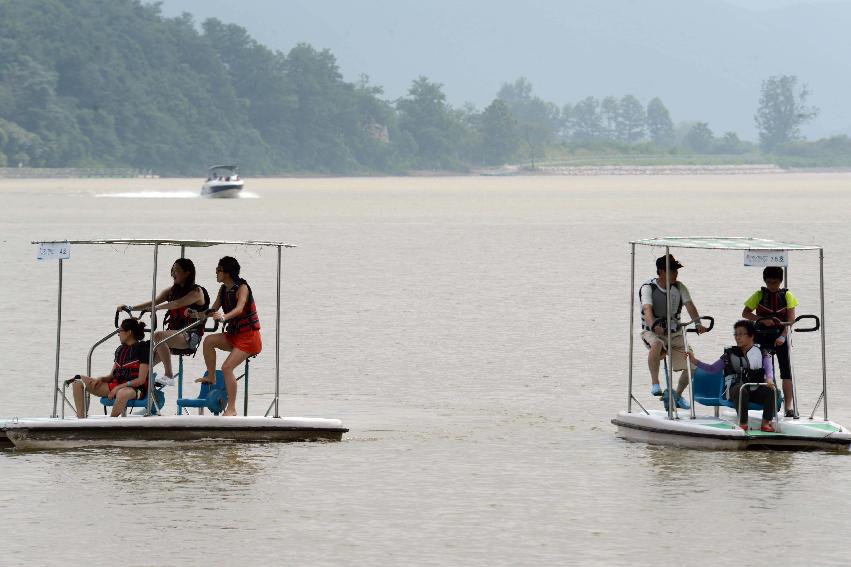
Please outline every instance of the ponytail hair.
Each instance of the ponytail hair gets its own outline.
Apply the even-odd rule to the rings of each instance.
[[[133,318],[124,319],[121,323],[120,328],[125,331],[131,331],[136,341],[144,339],[145,327],[146,327],[145,323]]]

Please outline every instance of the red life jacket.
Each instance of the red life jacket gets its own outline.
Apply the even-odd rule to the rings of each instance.
[[[164,324],[168,330],[180,330],[198,319],[188,317],[188,311],[191,309],[198,312],[206,311],[209,307],[209,295],[206,289],[202,286],[196,285],[196,289],[201,289],[203,296],[203,305],[199,306],[195,304],[188,306],[168,310],[164,319]],[[167,301],[171,302],[180,299],[193,290],[188,291],[180,296],[176,286],[172,286],[167,297]],[[204,335],[204,323],[203,323],[189,330],[189,332],[194,333],[200,336]]]
[[[775,292],[769,291],[766,287],[762,287],[762,296],[756,310],[757,317],[773,317],[778,319],[782,322],[787,322],[788,310],[786,300],[787,289],[782,288]]]
[[[244,279],[238,279],[230,289],[225,289],[225,285],[222,285],[219,292],[222,308],[225,314],[229,313],[235,309],[237,305],[237,293],[240,286],[245,285],[248,289],[248,297],[241,313],[238,317],[231,319],[226,323],[225,332],[235,334],[248,329],[256,330],[260,330],[260,324],[251,288]]]
[[[113,378],[119,383],[123,383],[138,378],[143,358],[146,362],[148,358],[149,341],[138,341],[132,345],[121,345],[116,349],[115,354],[114,365],[112,371]]]

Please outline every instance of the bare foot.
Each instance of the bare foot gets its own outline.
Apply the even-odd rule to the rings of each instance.
[[[211,380],[210,380],[206,377],[202,377],[195,380],[196,383],[205,383],[213,385],[215,383]]]
[[[221,415],[226,416],[235,416],[237,415],[235,410],[227,410]]]

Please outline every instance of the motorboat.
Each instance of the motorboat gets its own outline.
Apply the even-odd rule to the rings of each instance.
[[[627,408],[612,419],[618,436],[630,441],[697,449],[722,450],[775,449],[788,450],[824,450],[847,451],[851,445],[851,431],[828,418],[828,400],[824,316],[823,250],[821,246],[791,243],[748,237],[666,237],[631,241],[630,329]],[[805,252],[817,252],[819,257],[820,315],[800,315],[789,324],[788,342],[791,357],[793,335],[805,332],[817,332],[820,340],[822,389],[808,417],[799,414],[796,375],[792,364],[794,417],[785,417],[778,411],[773,424],[775,432],[760,431],[762,407],[752,403],[748,412],[748,429],[740,428],[734,404],[723,397],[724,378],[721,372],[713,374],[698,368],[692,376],[688,363],[690,406],[687,415],[680,415],[673,397],[672,378],[668,369],[673,368],[672,349],[668,348],[663,370],[667,397],[664,410],[646,409],[633,393],[634,321],[637,310],[635,294],[635,258],[637,245],[661,248],[668,259],[672,249],[694,249],[744,252],[746,266],[783,266],[785,276],[790,255]],[[679,333],[688,351],[688,332],[696,332],[697,320],[682,322],[678,330],[668,331],[666,339],[670,347],[672,335]],[[777,407],[781,407],[780,387],[774,396]],[[696,403],[701,405],[701,414],[696,411]],[[669,300],[667,315],[672,313]],[[822,416],[815,416],[821,406]]]
[[[153,239],[97,239],[99,240],[38,241],[40,259],[58,258],[59,272],[57,319],[57,337],[53,391],[53,409],[50,417],[0,419],[0,447],[14,447],[22,450],[101,446],[139,447],[213,443],[291,442],[296,441],[340,441],[347,430],[340,420],[316,417],[285,417],[280,415],[280,353],[281,265],[282,251],[296,246],[280,242]],[[185,397],[183,391],[183,357],[195,354],[187,350],[170,349],[179,359],[176,378],[177,394],[175,414],[167,415],[166,388],[157,383],[152,364],[148,376],[148,396],[142,400],[130,400],[128,410],[137,414],[124,417],[90,417],[78,419],[65,391],[74,378],[60,383],[59,376],[62,319],[63,259],[70,258],[70,249],[89,245],[150,247],[153,251],[153,282],[157,281],[159,250],[163,247],[179,247],[182,258],[188,249],[223,245],[277,249],[277,291],[274,350],[274,395],[264,415],[248,415],[248,399],[249,357],[237,379],[243,385],[242,415],[222,417],[227,395],[221,370],[217,370],[215,383],[202,385],[198,397]],[[118,313],[115,314],[115,328],[94,342],[87,355],[87,374],[91,376],[93,351],[118,333]],[[153,337],[157,327],[157,317],[151,316],[150,328],[145,330]],[[197,325],[206,325],[206,319],[198,319],[177,332],[183,332]],[[150,360],[161,342],[150,340]],[[112,401],[100,398],[104,408]],[[191,408],[197,408],[198,415],[189,414]],[[154,285],[151,297],[154,303],[156,290]],[[70,417],[65,416],[66,407],[71,409]],[[263,388],[270,387],[268,378]],[[252,384],[259,379],[252,375]]]
[[[239,174],[237,165],[217,165],[209,168],[209,173],[207,178],[202,187],[201,194],[202,197],[216,198],[231,198],[238,197],[244,186],[244,181]]]

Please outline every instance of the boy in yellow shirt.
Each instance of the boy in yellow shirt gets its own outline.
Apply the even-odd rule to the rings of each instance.
[[[792,376],[787,338],[791,328],[781,323],[792,323],[795,319],[795,309],[798,305],[798,301],[791,292],[781,286],[784,274],[782,267],[765,267],[763,274],[763,279],[766,285],[749,297],[743,309],[742,316],[750,321],[757,321],[757,343],[763,347],[775,352],[779,362],[786,417],[794,417]]]

